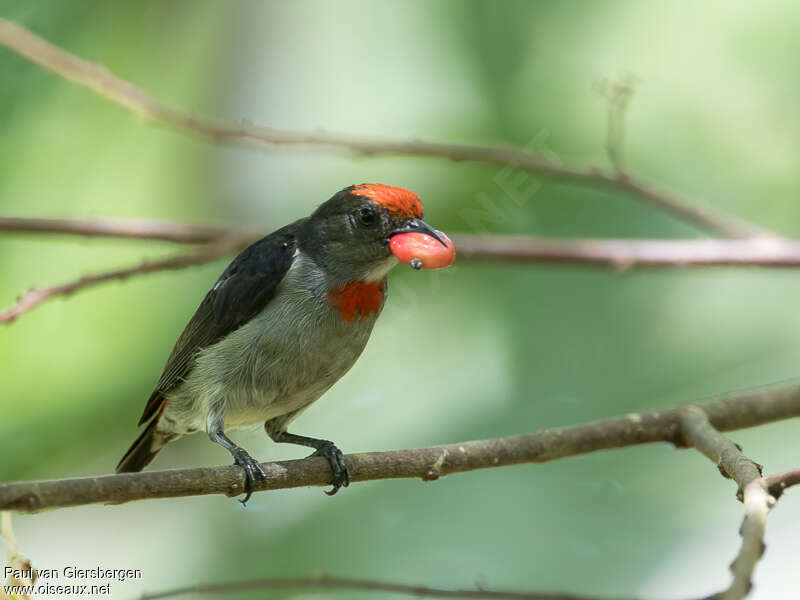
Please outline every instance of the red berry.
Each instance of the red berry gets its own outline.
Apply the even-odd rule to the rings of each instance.
[[[453,263],[455,256],[455,249],[451,240],[441,231],[436,233],[447,243],[446,247],[433,237],[423,233],[412,232],[393,235],[390,240],[390,248],[393,254],[402,262],[410,265],[414,268],[435,269],[449,266]]]

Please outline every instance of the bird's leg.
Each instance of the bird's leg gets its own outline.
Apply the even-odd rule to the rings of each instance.
[[[282,429],[275,427],[276,423],[269,421],[265,425],[266,433],[277,443],[291,443],[313,448],[316,450],[311,456],[320,456],[325,458],[329,463],[332,473],[332,489],[324,493],[334,495],[340,488],[349,486],[350,480],[350,474],[343,454],[334,443],[328,440],[313,438],[289,433]],[[280,417],[274,420],[278,421]]]
[[[244,491],[246,495],[240,502],[245,506],[252,494],[254,485],[256,481],[262,481],[266,480],[267,476],[260,464],[247,453],[247,451],[233,443],[225,434],[221,426],[209,430],[208,434],[210,439],[230,452],[234,459],[234,464],[243,468],[245,472],[245,487]]]
[[[350,480],[350,474],[342,453],[334,443],[328,440],[314,438],[293,434],[283,431],[272,437],[275,442],[297,444],[313,448],[316,450],[311,456],[320,456],[325,458],[329,463],[332,473],[332,489],[325,492],[328,495],[333,495],[337,493],[340,488],[349,486]]]

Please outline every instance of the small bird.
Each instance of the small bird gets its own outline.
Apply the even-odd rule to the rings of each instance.
[[[387,273],[401,260],[414,268],[436,268],[452,264],[455,252],[451,241],[422,221],[422,205],[416,193],[382,184],[363,184],[346,187],[318,207],[312,214],[271,233],[243,250],[227,267],[205,297],[177,341],[138,423],[147,425],[116,467],[116,473],[141,471],[167,443],[204,429],[210,439],[230,452],[235,463],[245,470],[245,503],[249,499],[257,481],[267,478],[260,464],[226,435],[229,429],[263,423],[267,434],[274,442],[299,444],[316,450],[312,455],[326,458],[332,471],[332,496],[351,479],[342,453],[332,441],[288,433],[287,426],[352,367],[366,344],[386,297]]]

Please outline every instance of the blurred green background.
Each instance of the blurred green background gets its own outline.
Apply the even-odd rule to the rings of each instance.
[[[631,172],[787,235],[800,235],[800,110],[800,5],[795,0],[676,2],[464,2],[49,1],[0,0],[0,13],[85,59],[96,61],[174,106],[202,116],[307,131],[320,129],[374,136],[527,145],[571,164],[604,164],[606,104],[592,88],[596,81],[633,74],[641,81],[627,116],[626,154]],[[113,584],[113,597],[201,582],[320,572],[440,585],[497,587],[675,598],[707,594],[727,584],[741,512],[732,487],[703,456],[662,445],[601,453],[545,464],[454,475],[432,484],[408,480],[358,484],[331,499],[315,488],[256,494],[245,510],[230,498],[206,497],[65,510],[15,518],[19,547],[39,567],[141,568],[143,580]],[[793,270],[697,269],[634,272],[462,262],[446,273],[393,272],[388,305],[362,358],[347,376],[297,422],[294,432],[332,438],[347,452],[422,446],[518,433],[697,400],[708,395],[795,378],[800,364],[800,280]],[[404,157],[366,158],[305,148],[258,151],[219,147],[156,127],[0,49],[0,214],[25,216],[116,216],[272,227],[299,218],[345,185],[374,180],[418,191],[430,223],[448,232],[469,231],[603,237],[686,237],[700,232],[619,195],[527,179],[525,202],[515,202],[500,185],[510,174],[494,166]],[[0,481],[109,473],[136,434],[136,421],[176,337],[226,260],[208,266],[142,277],[48,303],[0,331]],[[0,239],[0,307],[26,289],[172,252],[170,244],[4,234]],[[786,598],[800,547],[798,498],[788,495],[770,517],[765,558],[757,570],[754,598]],[[800,464],[796,421],[732,434],[771,473]],[[230,457],[199,435],[170,446],[155,461],[154,468],[226,464]],[[257,429],[232,435],[263,460],[302,457],[303,450],[273,444]],[[273,598],[349,598],[353,593],[273,592]]]

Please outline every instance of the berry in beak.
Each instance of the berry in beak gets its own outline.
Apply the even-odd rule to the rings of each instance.
[[[399,260],[415,269],[435,269],[449,266],[453,263],[455,256],[455,249],[451,240],[442,232],[435,230],[422,220],[414,218],[407,221],[403,227],[392,232],[389,241],[390,250]]]

